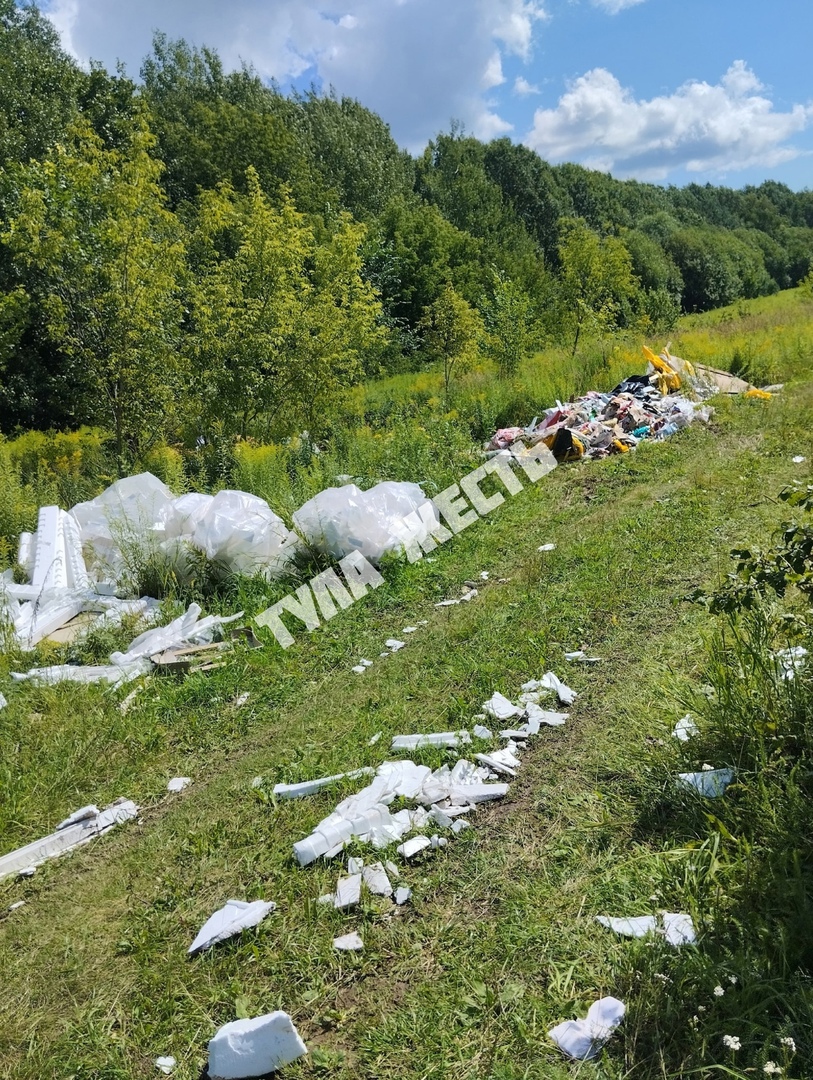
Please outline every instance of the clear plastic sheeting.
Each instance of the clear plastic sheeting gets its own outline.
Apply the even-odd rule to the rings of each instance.
[[[425,541],[429,531],[423,517],[417,513],[419,507],[429,506],[430,522],[439,523],[438,511],[425,496],[419,486],[413,483],[385,481],[364,492],[353,484],[325,489],[307,502],[293,515],[294,526],[306,543],[333,559],[341,559],[352,551],[358,551],[372,563],[378,564],[385,554],[400,552],[407,543]],[[404,520],[412,515],[409,524]]]
[[[149,473],[142,473],[116,482],[95,499],[75,506],[71,513],[78,525],[81,542],[89,568],[97,581],[121,581],[134,562],[146,557],[163,559],[183,576],[187,573],[195,551],[201,552],[226,572],[248,575],[260,573],[269,578],[281,576],[297,547],[297,539],[263,499],[241,491],[225,490],[214,496],[198,493],[189,493],[176,498],[165,484]]]

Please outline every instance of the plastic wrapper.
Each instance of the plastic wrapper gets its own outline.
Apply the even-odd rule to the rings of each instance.
[[[282,520],[275,514],[264,500],[240,491],[224,490],[216,495],[196,520],[192,542],[212,560],[230,572],[248,575],[261,573],[268,578],[282,574],[296,550],[297,542],[295,534],[291,534]]]
[[[379,563],[385,554],[400,552],[407,541],[414,539],[420,542],[426,539],[428,529],[416,511],[429,501],[416,483],[386,481],[378,484],[364,493],[354,484],[326,489],[304,504],[293,516],[294,526],[307,544],[333,559],[341,559],[352,551],[358,551],[373,564]],[[436,510],[430,502],[434,522],[440,521]]]

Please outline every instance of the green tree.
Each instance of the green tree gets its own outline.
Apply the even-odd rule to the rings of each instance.
[[[135,120],[128,143],[122,149],[108,150],[86,122],[77,122],[66,145],[60,145],[41,163],[33,162],[26,172],[18,206],[2,238],[16,262],[29,273],[29,290],[41,316],[48,339],[67,359],[81,378],[84,391],[80,419],[104,426],[114,434],[119,469],[123,472],[138,452],[165,432],[174,412],[179,372],[177,356],[181,311],[178,289],[184,249],[177,220],[165,207],[165,197],[159,185],[161,166],[152,156],[155,141],[143,118]]]
[[[201,195],[197,227],[192,240],[193,272],[189,292],[191,322],[188,342],[204,425],[219,421],[228,433],[244,435],[262,428],[267,435],[271,424],[325,426],[319,415],[335,394],[361,374],[363,353],[381,346],[387,333],[380,324],[381,306],[371,286],[362,279],[360,248],[365,228],[344,216],[335,230],[321,240],[285,192],[276,207],[263,192],[256,171],[249,168],[246,179],[247,194],[242,196],[226,183]]]
[[[469,370],[478,357],[478,344],[483,339],[485,329],[478,312],[447,283],[439,296],[427,309],[420,323],[424,348],[430,360],[439,361],[443,364],[444,395],[448,407],[452,378]]]
[[[495,275],[493,296],[484,304],[484,322],[488,333],[485,344],[485,351],[497,364],[500,377],[508,378],[516,374],[522,361],[530,353],[533,336],[533,307],[527,294],[515,283],[501,275]]]
[[[563,330],[574,334],[572,352],[575,357],[582,331],[602,334],[613,330],[623,323],[639,286],[633,274],[631,257],[622,240],[616,237],[601,238],[581,221],[571,220],[565,224],[560,249],[561,270],[559,288],[559,296],[564,323]]]

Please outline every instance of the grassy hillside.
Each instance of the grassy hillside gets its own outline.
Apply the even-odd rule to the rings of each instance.
[[[49,1076],[125,1080],[155,1076],[154,1057],[173,1053],[181,1080],[199,1077],[214,1029],[228,1020],[281,1008],[291,1013],[311,1052],[284,1075],[349,1078],[518,1078],[759,1075],[768,1060],[797,1078],[813,1072],[813,1005],[797,920],[805,901],[783,896],[783,912],[741,890],[757,866],[723,808],[702,806],[674,789],[676,771],[737,762],[712,722],[697,745],[678,745],[668,732],[689,706],[701,714],[702,688],[720,678],[710,654],[716,620],[681,597],[727,573],[729,548],[764,544],[788,513],[775,494],[794,479],[807,479],[813,454],[813,347],[806,308],[796,293],[683,322],[673,348],[688,359],[740,368],[761,381],[788,381],[784,393],[768,402],[720,399],[713,422],[608,461],[558,469],[414,567],[389,567],[385,586],[288,650],[238,651],[224,669],[178,682],[153,677],[125,714],[119,704],[127,690],[10,687],[6,674],[24,661],[12,653],[0,658],[0,687],[11,702],[0,714],[0,824],[4,851],[38,837],[78,806],[126,795],[144,807],[141,820],[39,870],[31,880],[0,882],[0,906],[27,901],[0,925],[0,1076],[25,1080]],[[523,682],[551,668],[580,693],[566,726],[539,735],[505,801],[478,811],[470,829],[401,874],[414,899],[401,909],[367,898],[358,911],[343,915],[315,903],[339,876],[339,862],[299,869],[290,847],[334,807],[342,788],[278,806],[265,794],[276,781],[301,780],[383,761],[391,734],[464,728],[494,690],[516,697]],[[628,1016],[597,1066],[567,1064],[544,1033],[604,993],[624,999]],[[645,914],[661,908],[691,913],[702,933],[699,946],[682,950],[614,938],[594,922],[595,914]],[[184,951],[207,915],[230,897],[276,900],[278,910],[257,929],[190,962]],[[403,649],[357,677],[349,668],[421,618],[429,620]],[[472,604],[433,608],[485,569],[491,575]],[[528,403],[530,413],[567,373],[536,364],[522,378],[547,380]],[[407,378],[367,389],[368,400],[415,399]],[[356,928],[366,941],[361,955],[334,953],[331,938]],[[567,664],[562,653],[583,646],[604,659],[593,668]],[[761,773],[742,760],[740,814]],[[611,385],[632,351],[596,372],[594,385]],[[489,395],[493,385],[481,374],[468,382],[465,401]],[[188,774],[195,782],[182,796],[165,795],[167,779]],[[111,639],[90,641],[82,656],[103,655],[115,646]],[[238,597],[257,611],[268,601],[249,591]],[[443,753],[420,751],[414,759],[440,765]],[[724,1034],[741,1038],[741,1051],[726,1050]],[[526,401],[528,381],[511,390]]]

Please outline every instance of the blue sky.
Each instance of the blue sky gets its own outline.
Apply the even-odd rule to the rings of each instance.
[[[135,76],[155,30],[217,48],[227,66],[249,61],[265,78],[274,78],[284,87],[333,86],[338,93],[356,97],[387,120],[397,141],[415,153],[454,119],[483,140],[502,135],[535,148],[549,162],[575,161],[619,175],[663,183],[709,182],[737,187],[771,178],[797,189],[813,187],[813,81],[809,76],[813,26],[813,0],[622,0],[228,0],[147,0],[125,5],[119,0],[50,0],[42,6],[60,31],[65,46],[83,62],[96,58],[112,69],[118,59]]]

